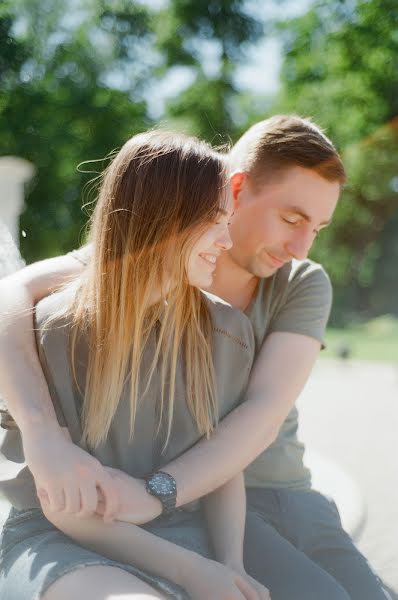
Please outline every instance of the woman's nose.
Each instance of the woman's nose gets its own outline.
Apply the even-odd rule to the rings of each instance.
[[[222,236],[220,236],[217,240],[216,245],[224,250],[227,250],[231,248],[233,244],[231,237],[230,232],[228,227],[226,227],[224,232]]]

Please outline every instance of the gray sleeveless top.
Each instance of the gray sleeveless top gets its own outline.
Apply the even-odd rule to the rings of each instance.
[[[142,477],[163,466],[183,453],[198,441],[200,436],[185,403],[185,381],[183,360],[179,359],[176,378],[175,405],[170,439],[164,450],[165,426],[157,433],[160,372],[155,372],[147,391],[138,404],[133,438],[130,440],[130,409],[128,384],[124,389],[108,435],[104,443],[92,451],[83,445],[81,419],[82,395],[78,388],[83,389],[88,353],[87,344],[84,338],[80,339],[76,348],[77,386],[72,373],[70,357],[70,325],[60,318],[47,329],[42,327],[48,317],[56,313],[65,303],[65,292],[58,292],[40,302],[36,308],[37,341],[40,359],[54,405],[59,423],[67,427],[74,442],[98,458],[102,464],[119,469],[135,477]],[[243,314],[216,297],[203,292],[209,308],[213,325],[212,342],[220,418],[224,416],[242,400],[248,380],[254,356],[254,337],[249,319]],[[25,509],[39,506],[32,477],[25,463],[19,429],[0,430],[0,451],[9,462],[6,469],[9,475],[0,482],[0,491],[17,509]],[[156,342],[156,332],[153,332],[143,356],[141,383],[145,386],[145,376],[152,359]]]

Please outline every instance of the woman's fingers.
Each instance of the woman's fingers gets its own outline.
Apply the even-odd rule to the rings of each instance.
[[[239,589],[242,593],[245,599],[246,600],[259,600],[259,596],[255,588],[248,583],[246,580],[239,576],[236,580],[236,584]]]

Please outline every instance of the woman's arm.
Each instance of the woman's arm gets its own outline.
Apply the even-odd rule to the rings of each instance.
[[[268,596],[259,594],[255,586],[239,574],[225,566],[156,536],[137,526],[122,522],[104,523],[97,515],[83,520],[79,519],[74,516],[45,510],[46,517],[58,528],[80,544],[116,561],[133,565],[149,573],[168,579],[186,590],[191,600],[202,600],[206,599],[219,600],[269,600]]]
[[[71,442],[66,431],[59,427],[48,389],[37,354],[33,323],[33,306],[41,299],[78,274],[84,266],[71,255],[66,255],[36,263],[0,280],[0,393],[21,432],[24,449],[25,459],[34,477],[39,496],[48,497],[52,509],[91,514],[96,510],[98,496],[97,486],[106,499],[105,519],[110,518],[119,510],[119,499],[112,479],[98,461]]]
[[[270,600],[269,590],[249,576],[245,571],[243,559],[243,550],[246,515],[246,493],[243,472],[215,491],[203,498],[203,503],[210,537],[216,560],[225,565],[240,575],[247,584],[255,589],[260,600]]]
[[[216,490],[203,498],[203,504],[208,526],[209,535],[211,539],[216,560],[233,568],[239,567],[243,570],[243,548],[246,513],[246,497],[243,474],[239,474]]]

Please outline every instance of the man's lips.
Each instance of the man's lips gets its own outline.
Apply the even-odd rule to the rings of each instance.
[[[288,263],[288,259],[282,259],[266,251],[267,256],[272,264],[276,267],[282,267],[287,261]]]

